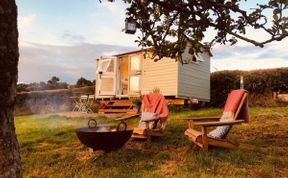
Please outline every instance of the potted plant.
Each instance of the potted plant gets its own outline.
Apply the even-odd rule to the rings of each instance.
[[[138,112],[140,108],[142,103],[141,99],[138,97],[133,97],[132,100],[133,105],[133,109],[136,109]]]
[[[154,87],[152,91],[152,93],[161,93],[161,91],[159,87]]]

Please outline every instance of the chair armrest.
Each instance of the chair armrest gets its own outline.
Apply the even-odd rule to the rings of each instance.
[[[130,119],[135,118],[140,116],[140,114],[130,114],[126,115],[116,119],[113,120],[117,121],[122,121]]]
[[[216,126],[231,125],[240,124],[246,121],[242,120],[237,120],[235,121],[231,121],[215,122],[197,122],[193,124],[196,126],[202,126],[207,127]]]
[[[195,122],[204,121],[209,121],[210,120],[215,121],[220,120],[220,117],[218,116],[214,116],[216,117],[195,117],[187,118],[183,118],[183,120],[191,121],[191,120]]]

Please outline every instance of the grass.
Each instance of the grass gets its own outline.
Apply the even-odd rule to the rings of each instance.
[[[213,116],[221,114],[221,110],[217,109],[203,109],[195,111],[190,111],[186,110],[176,113],[177,112],[170,113],[168,124],[165,132],[165,136],[154,140],[149,145],[147,142],[131,140],[122,148],[110,153],[105,153],[101,151],[92,152],[81,144],[78,140],[74,131],[76,127],[86,126],[88,119],[80,118],[66,118],[55,115],[43,115],[23,116],[15,118],[16,130],[20,144],[23,173],[24,177],[126,177],[136,177],[140,178],[151,177],[288,177],[288,107],[279,107],[267,108],[258,107],[250,109],[251,119],[250,123],[234,127],[229,134],[231,138],[236,139],[240,142],[250,144],[258,148],[254,151],[244,151],[214,148],[210,149],[208,153],[204,153],[190,142],[183,134],[188,125],[181,118],[192,116]],[[104,124],[114,122],[110,119],[102,118],[98,118],[99,124]],[[135,126],[137,121],[131,121],[128,126]]]

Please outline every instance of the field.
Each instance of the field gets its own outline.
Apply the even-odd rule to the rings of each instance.
[[[198,148],[192,145],[183,133],[187,127],[187,123],[181,119],[190,116],[216,116],[221,114],[221,109],[204,109],[193,111],[171,112],[165,132],[165,136],[154,140],[150,144],[143,141],[131,140],[122,148],[116,151],[109,153],[105,153],[101,151],[93,152],[81,144],[78,140],[74,131],[76,127],[86,126],[88,119],[80,118],[67,118],[56,115],[35,115],[15,117],[16,130],[20,144],[23,173],[23,177],[126,177],[196,177],[288,177],[288,107],[272,107],[268,108],[258,107],[250,108],[251,122],[247,124],[236,126],[231,130],[229,136],[234,139],[240,142],[256,146],[258,148],[253,151],[244,151],[215,148],[210,149],[208,153],[204,153]],[[113,122],[112,119],[102,118],[97,118],[101,124]],[[136,125],[136,120],[129,123],[131,127]]]

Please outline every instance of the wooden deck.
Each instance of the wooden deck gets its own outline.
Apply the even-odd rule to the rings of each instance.
[[[76,112],[63,112],[55,114],[58,115],[62,117],[71,118],[97,118],[98,116],[102,116],[108,118],[114,118],[112,119],[118,118],[123,116],[123,113],[112,113],[106,114],[92,113]]]
[[[133,114],[131,113],[135,113],[139,112],[135,109],[133,109],[133,104],[131,100],[110,100],[112,101],[107,101],[103,103],[105,104],[104,108],[99,109],[98,112],[99,114],[110,113],[128,113]]]
[[[169,105],[181,106],[185,105],[185,100],[183,99],[177,99],[179,98],[171,99],[166,99],[168,98],[165,99],[169,107]]]
[[[104,107],[99,109],[98,112],[99,114],[112,113],[121,113],[134,114],[138,112],[136,109],[133,109],[133,103],[131,100],[127,99],[123,100],[109,100],[101,102],[104,103]],[[185,100],[183,99],[167,99],[166,97],[166,101],[169,107],[171,105],[178,106],[184,106],[185,104]]]

